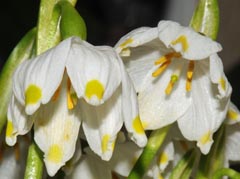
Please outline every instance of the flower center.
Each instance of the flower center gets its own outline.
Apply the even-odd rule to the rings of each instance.
[[[180,53],[175,52],[171,52],[163,56],[156,60],[154,64],[156,65],[160,65],[152,74],[153,77],[156,77],[162,74],[167,68],[171,63],[173,58],[180,58],[182,57]],[[165,92],[167,95],[171,94],[172,90],[174,86],[178,80],[181,72],[181,70],[177,69],[176,69],[172,75],[171,74],[170,80],[165,90]],[[186,78],[186,90],[187,92],[191,91],[191,86],[193,75],[194,65],[194,61],[190,60],[188,64],[188,66]]]

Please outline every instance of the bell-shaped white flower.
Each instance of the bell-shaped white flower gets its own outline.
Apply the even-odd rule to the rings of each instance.
[[[6,136],[6,140],[9,145],[14,145],[17,135],[24,135],[29,131],[34,123],[34,138],[39,147],[44,153],[44,159],[47,169],[49,175],[53,176],[61,166],[62,166],[73,156],[81,122],[88,142],[91,149],[105,160],[109,160],[112,154],[117,134],[124,123],[127,130],[132,139],[140,146],[144,146],[147,140],[138,114],[137,96],[133,86],[129,77],[125,70],[121,60],[117,54],[111,47],[105,46],[94,46],[76,37],[72,37],[63,41],[57,46],[40,55],[33,59],[25,61],[16,69],[13,79],[13,96],[8,111],[8,122]]]
[[[223,71],[223,66],[221,60],[216,53],[221,50],[221,45],[196,32],[189,27],[182,27],[177,23],[169,21],[160,21],[157,28],[148,28],[146,27],[137,29],[122,37],[115,47],[117,52],[122,56],[123,60],[138,93],[140,116],[145,129],[157,129],[177,121],[180,129],[185,138],[191,141],[197,141],[197,145],[201,150],[206,155],[209,151],[213,141],[212,137],[214,132],[218,129],[225,117],[228,108],[229,100],[232,89]]]

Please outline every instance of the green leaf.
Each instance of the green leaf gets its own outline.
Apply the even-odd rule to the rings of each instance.
[[[214,40],[216,40],[218,32],[219,26],[219,13],[218,0],[199,0],[198,6],[196,8],[194,12],[193,16],[191,20],[190,25],[194,30],[203,34],[213,39]]]
[[[213,177],[211,178],[214,179],[222,179],[223,176],[227,176],[231,179],[240,179],[240,173],[239,173],[236,171],[232,169],[228,168],[222,168],[220,169],[215,172]]]
[[[2,129],[6,122],[7,116],[6,118],[8,103],[9,103],[12,91],[12,76],[17,66],[22,62],[27,59],[31,56],[36,34],[36,28],[34,28],[25,35],[16,46],[13,50],[6,62],[0,74],[0,102],[1,100],[0,107],[0,134],[2,130]]]

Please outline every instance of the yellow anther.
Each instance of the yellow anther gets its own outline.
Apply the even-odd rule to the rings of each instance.
[[[155,77],[159,76],[163,71],[165,71],[166,68],[170,65],[171,61],[169,60],[165,62],[166,63],[161,64],[161,66],[151,74],[153,75],[151,76]]]
[[[224,78],[222,78],[224,77],[220,78],[219,83],[220,83],[223,90],[225,91],[226,89],[226,82]]]
[[[60,94],[61,86],[59,86],[57,90],[55,92],[52,98],[52,101],[56,101],[58,98]]]
[[[175,45],[179,43],[182,45],[183,52],[186,52],[188,50],[189,46],[187,39],[185,35],[182,35],[180,36],[175,40],[170,43],[173,45]]]
[[[174,74],[171,76],[171,79],[169,83],[168,84],[167,89],[166,87],[165,92],[168,96],[170,94],[174,85],[178,80],[178,76]]]
[[[133,42],[133,39],[131,38],[129,38],[121,44],[120,45],[121,48],[123,49],[124,48],[129,44]]]
[[[168,58],[165,56],[160,57],[158,60],[156,60],[154,64],[157,65],[164,63],[168,61]]]
[[[237,120],[238,118],[238,113],[231,109],[229,109],[227,113],[227,118],[231,120]]]
[[[49,149],[47,157],[48,160],[52,162],[57,163],[61,162],[63,156],[63,152],[61,147],[59,145],[55,144],[53,144]]]
[[[194,66],[194,61],[190,61],[188,65],[187,75],[186,86],[186,91],[188,91],[188,93],[191,89],[191,85],[193,76]]]

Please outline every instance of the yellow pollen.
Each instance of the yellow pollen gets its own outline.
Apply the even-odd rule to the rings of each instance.
[[[104,92],[104,86],[97,80],[92,80],[88,82],[86,86],[85,93],[86,97],[90,99],[92,96],[96,96],[99,100],[102,99]]]
[[[71,83],[70,79],[68,79],[67,86],[67,103],[69,111],[71,109],[73,109],[77,102],[77,97],[75,92],[71,91]]]
[[[202,136],[200,140],[201,144],[205,145],[206,143],[210,142],[211,138],[211,133],[209,130],[207,133]]]
[[[165,92],[168,96],[170,94],[174,85],[178,80],[178,76],[174,74],[174,75],[171,76],[171,79],[169,83],[168,84],[167,89],[166,87]]]
[[[13,125],[12,121],[10,121],[8,120],[7,124],[6,133],[6,137],[11,137],[13,132]]]
[[[144,130],[141,122],[140,119],[139,114],[133,121],[133,129],[134,129],[136,133],[140,134],[144,134]]]
[[[31,84],[31,86],[30,84],[25,92],[25,101],[26,105],[31,104],[35,104],[40,100],[42,96],[42,92],[41,88],[33,84]]]
[[[123,49],[124,48],[129,44],[133,42],[133,39],[131,38],[129,38],[121,44],[120,45],[121,48]]]
[[[188,50],[189,46],[187,39],[185,35],[182,35],[180,36],[175,40],[170,43],[173,45],[175,45],[179,43],[182,45],[183,52],[186,52]]]
[[[186,86],[186,90],[188,93],[191,89],[191,85],[193,76],[194,66],[194,61],[190,61],[188,65],[187,75]]]
[[[48,160],[54,163],[58,163],[61,162],[63,156],[63,152],[60,146],[56,144],[53,144],[49,149],[47,157]]]
[[[105,153],[106,152],[108,148],[108,144],[110,139],[110,135],[106,134],[102,137],[102,140],[101,144],[102,152]]]
[[[226,82],[224,78],[223,77],[219,80],[219,84],[220,83],[223,90],[225,91],[226,89]]]
[[[238,113],[230,109],[231,110],[228,110],[227,114],[227,118],[233,120],[237,120],[238,118]]]
[[[162,164],[167,163],[168,159],[168,155],[164,152],[160,155],[159,160],[159,164]]]

